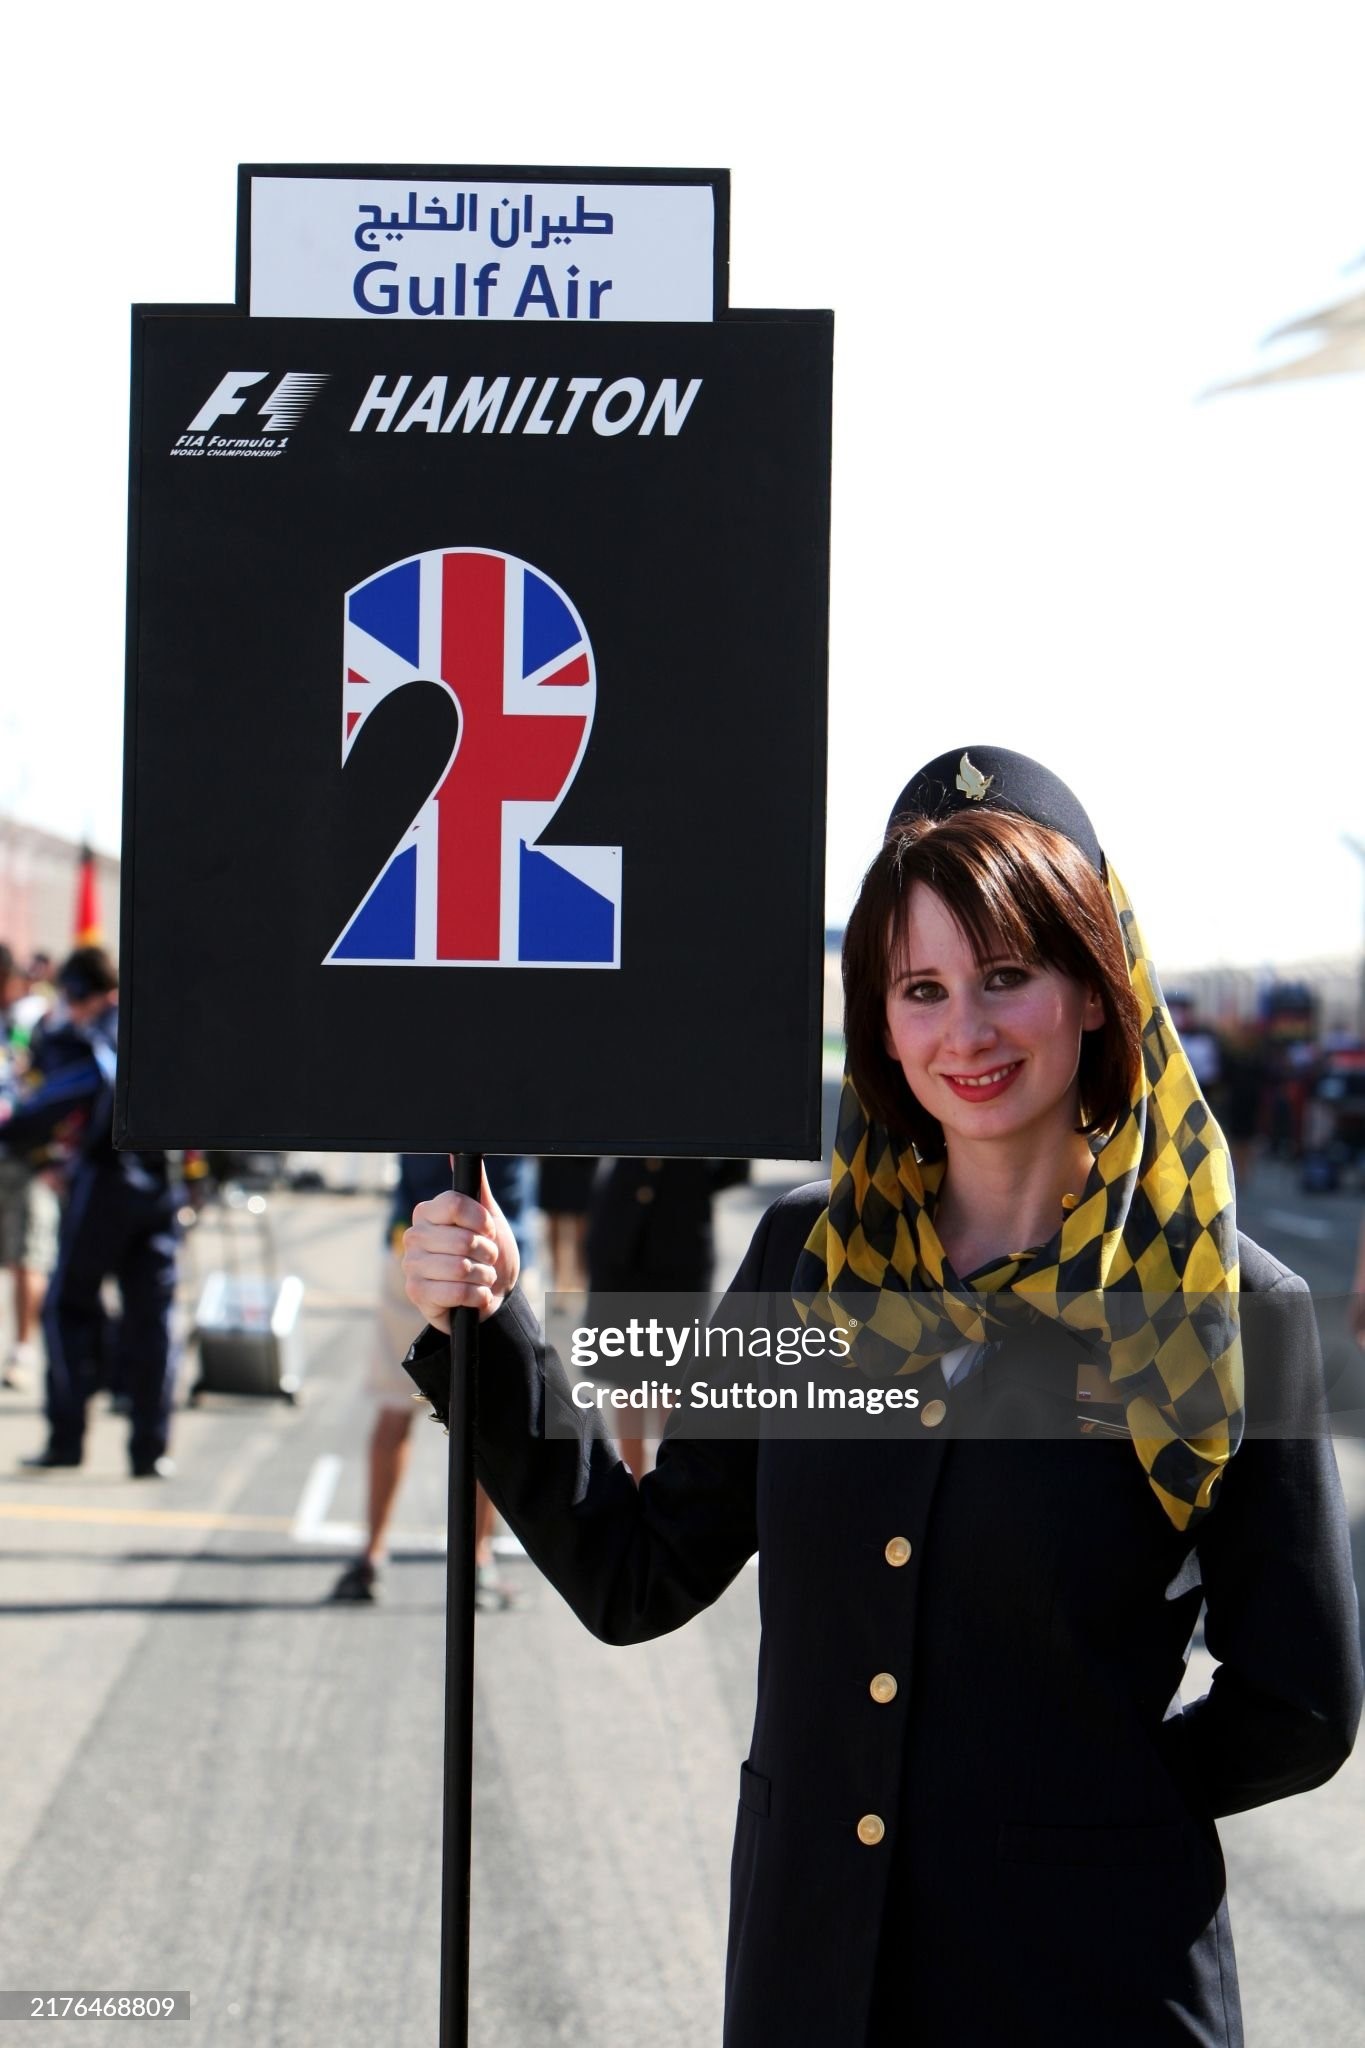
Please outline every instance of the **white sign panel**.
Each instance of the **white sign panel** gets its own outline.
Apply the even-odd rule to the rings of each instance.
[[[714,316],[716,222],[713,191],[706,185],[463,182],[252,176],[249,308],[251,315],[331,318],[559,321],[710,321]]]

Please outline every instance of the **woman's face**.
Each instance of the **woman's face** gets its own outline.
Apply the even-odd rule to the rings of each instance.
[[[1104,1024],[1101,998],[1057,969],[1003,956],[978,964],[968,939],[939,897],[921,882],[909,894],[903,944],[887,997],[886,1046],[921,1106],[942,1124],[951,1153],[954,1141],[1065,1145],[1079,1122],[1077,1076],[1082,1032]]]

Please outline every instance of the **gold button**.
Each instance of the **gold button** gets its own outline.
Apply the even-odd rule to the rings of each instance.
[[[946,1403],[938,1398],[927,1403],[922,1412],[921,1420],[924,1427],[937,1428],[945,1418],[947,1412]]]
[[[857,1832],[859,1840],[866,1845],[872,1846],[881,1842],[885,1833],[885,1825],[881,1818],[874,1814],[866,1814],[857,1823]]]
[[[909,1561],[912,1547],[908,1539],[898,1536],[891,1539],[885,1547],[885,1556],[888,1563],[894,1567],[902,1566]]]
[[[655,1189],[648,1185],[643,1185],[636,1189],[635,1198],[638,1204],[650,1204],[655,1198]]]
[[[874,1676],[870,1683],[870,1691],[873,1701],[883,1704],[891,1702],[896,1697],[898,1690],[898,1683],[895,1677],[888,1672],[880,1672]]]

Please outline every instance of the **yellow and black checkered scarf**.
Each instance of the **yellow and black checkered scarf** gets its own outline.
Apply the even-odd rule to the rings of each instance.
[[[1219,1478],[1242,1435],[1243,1377],[1238,1325],[1238,1253],[1232,1180],[1226,1146],[1166,1012],[1156,975],[1125,893],[1110,868],[1108,878],[1141,1015],[1142,1063],[1126,1117],[1098,1147],[1085,1188],[1049,1243],[1024,1255],[1007,1257],[963,1283],[954,1273],[934,1227],[933,1214],[946,1163],[925,1161],[869,1120],[850,1078],[844,1077],[829,1202],[806,1243],[793,1282],[796,1311],[845,1328],[855,1361],[878,1374],[912,1372],[966,1342],[989,1342],[1002,1326],[989,1297],[1006,1290],[1076,1333],[1088,1356],[1105,1365],[1113,1395],[1123,1404],[1135,1449],[1166,1516],[1182,1531],[1211,1505]]]

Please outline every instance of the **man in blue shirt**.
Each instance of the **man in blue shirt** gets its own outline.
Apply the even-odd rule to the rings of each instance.
[[[114,1079],[117,1047],[118,979],[114,963],[100,947],[81,947],[71,954],[56,977],[66,1013],[34,1038],[32,1067],[0,1135],[7,1150],[22,1152],[55,1135],[73,1153],[69,1190],[42,1319],[48,1356],[46,1399],[49,1438],[45,1449],[22,1462],[40,1469],[81,1465],[87,1409],[111,1335],[100,1292],[107,1276],[117,1279],[122,1308],[114,1344],[118,1357],[114,1378],[130,1399],[130,1463],[134,1478],[165,1477],[173,1470],[166,1455],[173,1387],[170,1328],[176,1276],[177,1198],[164,1152],[116,1151],[113,1144]]]

